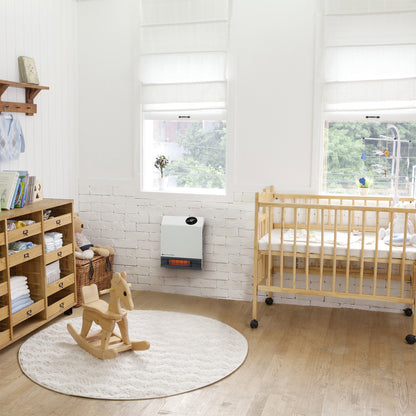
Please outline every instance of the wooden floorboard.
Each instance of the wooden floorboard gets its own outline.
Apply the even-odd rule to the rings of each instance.
[[[0,415],[27,416],[72,416],[77,415],[100,416],[104,414],[152,416],[157,415],[184,416],[262,416],[367,415],[371,416],[416,415],[416,345],[405,344],[404,337],[410,331],[412,319],[400,314],[344,309],[324,308],[274,304],[270,306],[259,304],[259,328],[250,329],[251,303],[245,302],[202,298],[152,292],[134,292],[134,301],[136,309],[154,309],[197,314],[220,320],[241,332],[248,340],[249,352],[245,363],[234,373],[213,385],[191,392],[161,399],[124,401],[94,400],[63,395],[36,385],[22,373],[17,362],[18,349],[26,337],[0,352]],[[81,315],[82,308],[76,308],[73,316]]]

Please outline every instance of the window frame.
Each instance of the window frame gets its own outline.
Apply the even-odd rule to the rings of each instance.
[[[181,112],[182,116],[189,115],[184,122],[203,121],[221,121],[226,123],[225,144],[225,181],[224,188],[203,188],[181,187],[172,187],[161,190],[149,184],[153,182],[154,173],[153,160],[148,159],[149,155],[153,152],[145,147],[151,148],[152,144],[147,142],[145,135],[145,127],[146,121],[156,120],[165,121],[181,122],[178,118],[171,115],[164,118],[162,113],[158,112],[157,117],[145,116],[146,112],[141,111],[141,165],[141,192],[149,192],[195,195],[206,195],[223,196],[227,194],[229,179],[229,173],[228,164],[229,160],[228,117],[221,118],[220,114],[226,115],[226,111],[217,112],[215,117],[208,119],[200,114],[194,118],[188,113]]]
[[[323,113],[321,120],[321,156],[319,186],[319,192],[324,194],[333,195],[340,193],[332,193],[327,190],[327,182],[325,180],[327,157],[327,138],[325,138],[327,128],[326,123],[371,123],[390,124],[394,125],[404,123],[416,123],[415,113],[409,112],[407,114],[401,113],[393,115],[392,112],[382,114],[375,112],[370,113],[358,112],[350,113],[333,112],[331,113]],[[416,179],[410,187],[413,193],[409,195],[399,195],[402,196],[415,197]],[[387,195],[383,193],[372,193],[371,195],[376,196],[380,195],[383,196]],[[347,193],[341,195],[351,195],[353,194],[348,193]]]
[[[324,179],[326,162],[325,135],[325,122],[376,122],[393,124],[411,122],[416,122],[416,109],[413,105],[415,96],[410,106],[406,101],[390,106],[382,100],[369,109],[364,102],[354,110],[349,110],[348,104],[354,104],[346,101],[343,110],[334,108],[328,109],[326,100],[327,86],[333,82],[346,83],[344,79],[335,78],[330,80],[326,78],[326,49],[333,47],[371,46],[382,45],[389,46],[404,43],[415,43],[413,37],[404,42],[402,35],[408,36],[402,33],[396,35],[392,39],[373,41],[368,39],[338,38],[333,39],[325,32],[329,28],[327,16],[333,17],[364,16],[375,13],[379,16],[385,15],[389,20],[391,16],[416,13],[415,6],[398,7],[395,3],[382,10],[378,4],[371,4],[370,0],[359,3],[349,3],[348,0],[336,1],[331,4],[331,0],[319,3],[316,21],[315,40],[315,77],[314,112],[314,126],[313,137],[316,144],[312,157],[313,171],[317,176],[312,178],[311,184],[312,190],[321,193],[327,188]],[[371,79],[363,78],[362,82],[371,82]],[[372,81],[379,81],[385,79],[376,77]],[[400,76],[391,80],[403,80]]]

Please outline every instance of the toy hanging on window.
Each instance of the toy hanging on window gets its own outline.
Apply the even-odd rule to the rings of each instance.
[[[376,150],[375,152],[377,156],[380,156],[385,155],[383,156],[388,157],[390,153],[389,153],[388,149],[384,149],[384,148],[380,150]]]
[[[386,170],[384,166],[380,164],[373,164],[372,167],[374,168],[374,172],[378,174],[384,174]]]

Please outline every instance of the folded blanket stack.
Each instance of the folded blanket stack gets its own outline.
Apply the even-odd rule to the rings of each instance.
[[[30,305],[35,302],[30,298],[30,291],[29,287],[27,283],[27,276],[14,276],[10,278],[11,299],[11,303],[12,313],[13,314]]]
[[[47,283],[48,285],[60,279],[60,267],[59,260],[47,265],[46,266],[46,277]]]
[[[45,251],[46,253],[57,249],[62,247],[63,246],[62,233],[56,232],[48,232],[50,233],[45,233],[44,238],[45,236]]]
[[[18,252],[31,248],[35,246],[35,244],[29,241],[15,241],[17,242],[9,243],[9,254],[13,254],[17,252]]]

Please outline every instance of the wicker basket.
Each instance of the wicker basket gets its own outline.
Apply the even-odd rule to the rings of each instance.
[[[110,255],[108,259],[105,257],[99,256],[95,256],[91,260],[76,259],[76,269],[77,291],[77,307],[82,304],[81,288],[95,283],[97,286],[99,291],[105,289],[110,288],[111,284],[113,264],[113,255]]]

